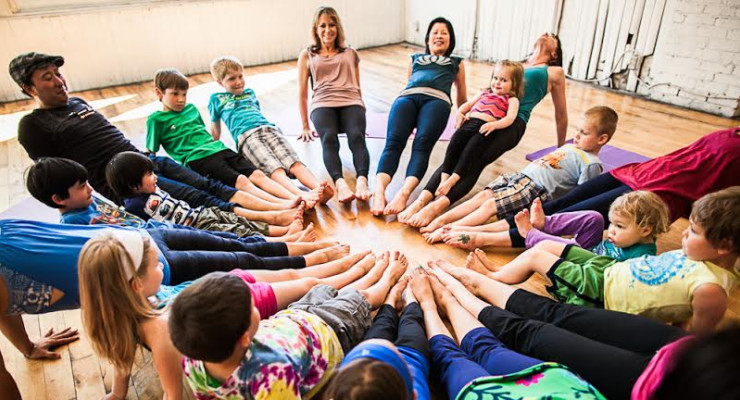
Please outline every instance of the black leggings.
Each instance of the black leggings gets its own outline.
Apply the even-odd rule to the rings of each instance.
[[[321,139],[325,167],[334,181],[343,177],[341,160],[339,154],[340,145],[338,136],[340,132],[346,134],[349,146],[353,156],[353,163],[358,177],[367,177],[369,169],[369,152],[365,143],[366,125],[365,108],[355,105],[351,106],[330,108],[331,107],[321,107],[312,111],[310,117]]]
[[[468,121],[459,129],[455,133],[448,146],[444,162],[434,173],[428,182],[424,190],[434,193],[441,182],[441,174],[455,172],[462,177],[451,189],[446,196],[452,204],[469,193],[472,189],[485,168],[506,152],[514,148],[520,141],[526,131],[526,123],[518,117],[509,127],[491,132],[488,136],[481,135],[477,130],[486,122],[475,118]]]
[[[146,229],[169,264],[170,268],[170,280],[168,284],[173,285],[196,279],[208,273],[215,271],[229,271],[236,268],[241,269],[252,269],[275,270],[286,268],[302,268],[306,266],[304,257],[296,256],[288,256],[287,244],[280,242],[248,243],[237,240],[224,238],[198,231],[175,229]]]
[[[421,353],[427,360],[429,356],[429,346],[426,336],[424,325],[423,313],[418,303],[414,302],[406,306],[403,311],[400,320],[394,307],[387,304],[381,305],[371,326],[365,335],[364,340],[373,339],[385,339],[392,342],[397,346],[402,346],[414,349]]]
[[[628,399],[633,386],[659,348],[686,335],[682,330],[644,317],[618,312],[559,303],[520,289],[513,294],[508,301],[505,310],[492,306],[484,308],[478,316],[479,321],[507,346],[513,350],[538,359],[557,362],[569,367],[599,389],[607,398]]]
[[[551,215],[555,213],[589,210],[597,211],[601,214],[605,221],[608,221],[608,215],[611,204],[614,200],[623,194],[632,191],[630,187],[615,178],[609,173],[603,173],[597,177],[577,186],[562,197],[543,203],[543,208],[546,215]],[[509,233],[513,247],[525,247],[525,240],[519,233],[515,226],[514,217],[508,217],[506,220],[511,228]]]

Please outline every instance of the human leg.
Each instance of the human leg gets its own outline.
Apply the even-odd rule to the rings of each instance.
[[[271,283],[291,281],[307,278],[313,278],[320,279],[343,273],[354,266],[359,265],[361,269],[365,269],[367,263],[373,264],[375,257],[367,251],[353,254],[349,254],[335,260],[298,269],[266,270],[260,270],[250,271],[258,281]]]
[[[367,177],[369,170],[369,164],[370,156],[365,142],[366,128],[366,121],[365,108],[358,106],[349,106],[340,108],[340,131],[346,133],[349,146],[353,156],[353,162],[357,176]]]
[[[334,182],[343,177],[342,170],[341,160],[339,156],[339,142],[338,138],[339,128],[339,113],[337,108],[322,107],[316,109],[311,112],[311,119],[320,137],[324,164]]]
[[[412,153],[406,173],[407,177],[414,176],[420,181],[426,172],[431,151],[446,127],[450,111],[450,104],[442,100],[428,96],[423,96],[423,100],[420,101],[417,120],[417,130],[412,145]]]
[[[557,236],[566,235],[573,236],[572,240],[563,239],[558,241],[565,243],[576,243],[581,247],[588,249],[598,244],[602,239],[604,228],[604,220],[600,213],[593,211],[580,211],[576,212],[568,212],[558,213],[551,216],[546,216],[544,220],[544,234],[557,235]],[[530,248],[543,240],[544,235],[535,233],[533,237],[531,231],[525,234],[525,241],[526,247]]]
[[[435,219],[428,225],[420,229],[420,232],[425,233],[430,233],[444,225],[457,223],[462,218],[480,208],[482,204],[495,196],[492,190],[483,190],[472,198],[447,211]]]

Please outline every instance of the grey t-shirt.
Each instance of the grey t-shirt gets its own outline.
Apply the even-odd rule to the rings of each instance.
[[[520,172],[545,189],[554,199],[562,196],[577,185],[581,184],[601,174],[603,169],[598,156],[579,149],[570,143],[557,149],[541,158],[530,163]]]

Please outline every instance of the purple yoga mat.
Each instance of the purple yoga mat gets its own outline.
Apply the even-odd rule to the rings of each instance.
[[[299,115],[292,111],[291,113],[266,113],[267,118],[278,126],[286,136],[297,136],[302,132]],[[388,117],[388,113],[382,113],[366,112],[367,127],[366,125],[367,138],[372,138],[385,139],[387,130]],[[451,113],[446,127],[439,141],[449,141],[454,133],[454,126],[455,122],[454,115]]]
[[[647,161],[651,158],[609,145],[605,145],[599,153],[599,159],[601,160],[604,171],[604,173],[613,169],[627,164]],[[532,161],[542,157],[556,149],[556,146],[551,146],[526,155],[527,160]],[[572,143],[572,140],[569,140],[565,143]]]

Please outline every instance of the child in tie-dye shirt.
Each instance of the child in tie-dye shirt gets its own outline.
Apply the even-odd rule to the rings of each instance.
[[[371,322],[371,310],[381,305],[391,287],[406,270],[407,260],[396,252],[392,258],[386,252],[365,276],[339,291],[330,286],[318,285],[300,300],[268,319],[260,321],[260,314],[242,280],[228,274],[212,274],[200,279],[180,293],[170,306],[169,331],[173,344],[185,356],[182,364],[187,381],[193,390],[197,399],[294,399],[311,398],[321,389],[337,369],[346,351],[361,341]]]

